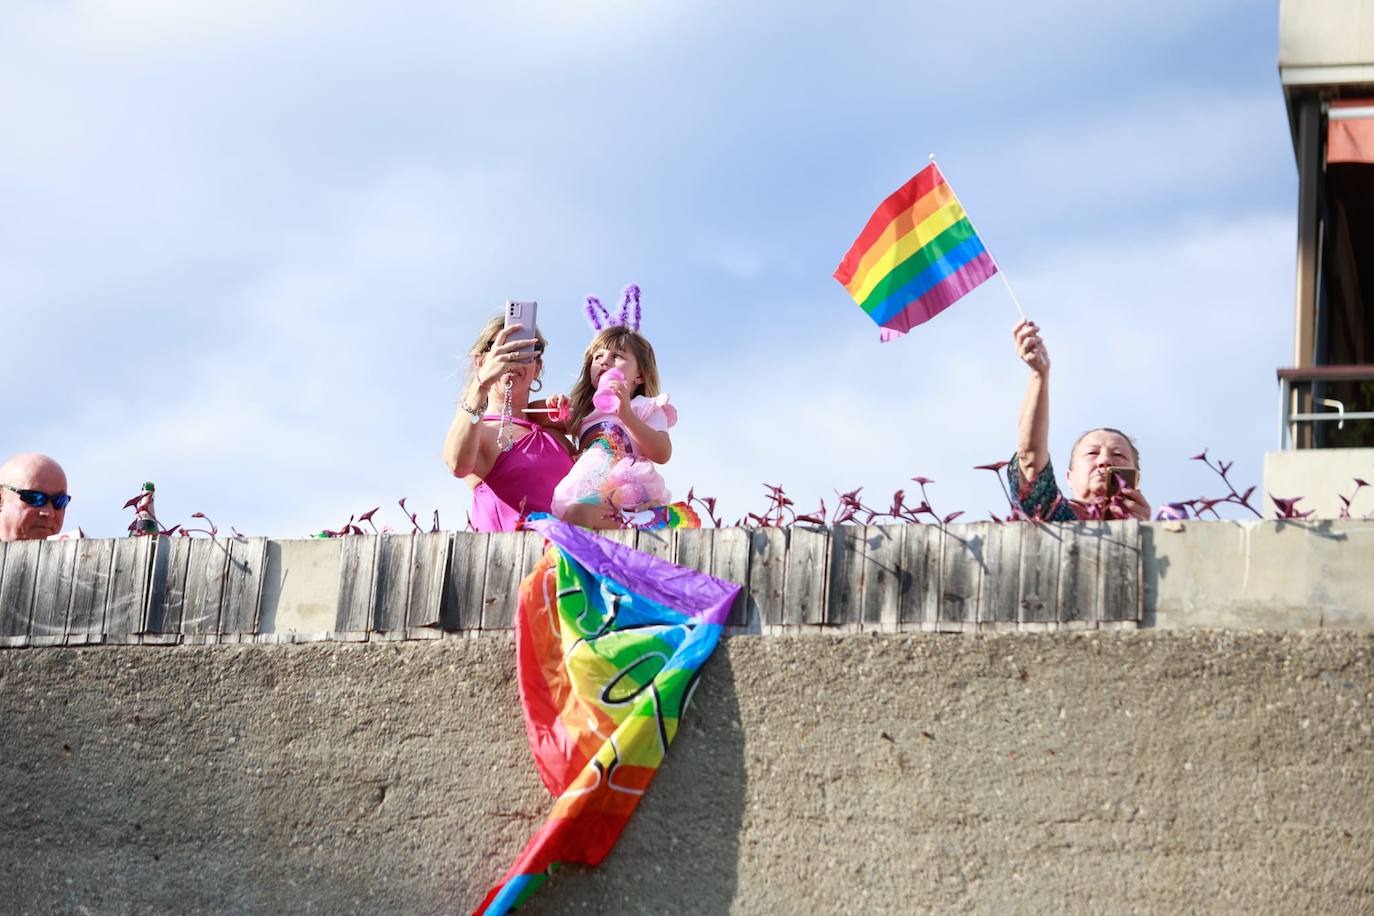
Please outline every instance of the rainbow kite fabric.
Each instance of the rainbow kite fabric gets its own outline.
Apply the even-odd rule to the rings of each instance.
[[[933,162],[880,204],[833,274],[865,312],[884,329],[882,340],[889,340],[934,317],[997,272],[997,267],[937,166]]]
[[[552,545],[520,587],[517,623],[517,673],[528,736],[543,782],[557,799],[552,812],[501,881],[474,912],[485,915],[505,913],[523,903],[561,863],[599,864],[613,847],[662,762],[687,707],[704,662],[714,650],[739,586],[644,554],[544,515],[535,515],[525,526],[542,533]]]

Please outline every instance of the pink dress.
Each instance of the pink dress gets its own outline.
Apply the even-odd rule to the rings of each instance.
[[[510,451],[500,453],[488,474],[474,490],[470,515],[471,524],[478,532],[513,531],[522,517],[537,512],[550,512],[553,489],[567,474],[572,466],[572,459],[554,433],[525,420],[512,418],[510,422],[533,430],[514,443]],[[485,416],[483,420],[500,420],[500,416]]]
[[[654,462],[636,457],[632,441],[613,413],[594,411],[582,421],[579,431],[579,455],[570,472],[555,488],[552,501],[554,515],[563,516],[572,504],[601,504],[618,510],[633,511],[647,507],[667,505],[672,498]],[[654,397],[638,396],[631,401],[631,410],[653,430],[666,431],[677,423],[677,414],[666,393]]]

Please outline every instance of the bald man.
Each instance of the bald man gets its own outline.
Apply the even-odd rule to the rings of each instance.
[[[66,507],[70,500],[65,473],[55,460],[45,455],[34,453],[15,455],[0,468],[0,542],[48,538],[62,530]]]

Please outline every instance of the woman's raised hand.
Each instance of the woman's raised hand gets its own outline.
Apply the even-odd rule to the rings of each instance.
[[[1023,319],[1012,329],[1018,355],[1032,371],[1042,375],[1048,372],[1050,365],[1050,359],[1044,343],[1039,334],[1039,327],[1030,319]]]
[[[527,339],[511,340],[511,336],[522,327],[518,324],[505,327],[495,336],[491,347],[482,357],[481,365],[477,373],[477,381],[481,388],[486,389],[503,376],[516,371],[529,361],[527,352],[519,352],[528,349],[530,343]]]

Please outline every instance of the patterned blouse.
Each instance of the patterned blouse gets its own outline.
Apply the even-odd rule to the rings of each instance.
[[[1052,462],[1047,460],[1046,465],[1033,481],[1028,484],[1024,481],[1019,462],[1019,455],[1014,453],[1007,469],[1008,486],[1018,502],[1021,509],[1029,516],[1052,522],[1074,521],[1078,519],[1069,500],[1064,497],[1056,482]]]

